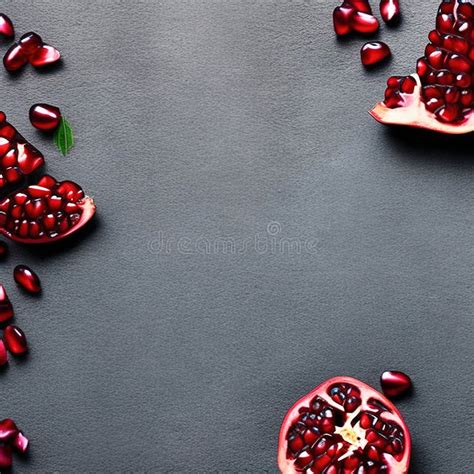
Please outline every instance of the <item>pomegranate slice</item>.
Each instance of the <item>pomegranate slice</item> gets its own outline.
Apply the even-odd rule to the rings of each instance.
[[[34,147],[28,142],[24,138],[13,126],[6,121],[6,115],[0,111],[0,188],[12,183],[18,182],[24,175],[28,175],[43,165],[44,161],[43,155]]]
[[[439,9],[436,22],[436,29],[430,32],[429,37],[430,42],[426,48],[424,56],[418,60],[416,74],[409,76],[388,78],[384,101],[378,104],[369,112],[375,119],[384,124],[402,125],[426,129],[448,134],[462,134],[474,131],[474,90],[473,86],[474,74],[474,0],[444,0]]]
[[[15,241],[28,244],[50,243],[71,235],[86,224],[95,214],[96,207],[92,198],[85,196],[81,187],[72,181],[57,182],[53,177],[45,175],[36,184],[14,193],[0,201],[0,232]]]
[[[13,38],[15,34],[14,31],[14,27],[12,22],[8,16],[2,13],[0,15],[0,35],[1,35],[7,38]]]
[[[294,404],[285,417],[280,431],[278,453],[278,464],[281,472],[291,474],[299,472],[326,474],[352,474],[367,473],[404,474],[408,472],[411,453],[411,440],[409,431],[401,415],[391,402],[379,392],[359,380],[349,377],[335,377],[321,384]]]

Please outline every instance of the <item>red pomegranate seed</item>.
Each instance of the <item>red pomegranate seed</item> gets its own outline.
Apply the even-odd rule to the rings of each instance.
[[[372,10],[368,1],[369,0],[346,0],[345,4],[346,3],[353,7],[355,11],[359,11],[365,13],[372,14]]]
[[[389,397],[395,397],[400,395],[406,392],[411,389],[412,383],[410,377],[404,373],[399,371],[384,371],[381,376],[381,386],[384,393],[386,395]]]
[[[4,343],[3,340],[0,340],[0,366],[4,366],[8,361],[8,356],[6,348]]]
[[[61,56],[58,50],[50,45],[44,45],[38,49],[30,59],[31,64],[35,67],[41,67],[50,65],[59,61]]]
[[[12,305],[8,297],[4,287],[0,283],[0,323],[7,321],[12,318],[14,313]]]
[[[25,54],[22,49],[18,44],[14,44],[9,48],[5,54],[3,59],[3,63],[5,68],[8,72],[13,72],[17,71],[27,64],[28,60],[27,56]]]
[[[0,442],[4,443],[12,441],[17,435],[19,431],[15,423],[12,419],[8,418],[0,421]]]
[[[390,49],[386,43],[379,41],[369,42],[363,45],[361,49],[361,60],[364,66],[370,66],[379,63],[385,59],[390,57],[391,53]]]
[[[15,34],[14,31],[14,27],[12,22],[8,16],[2,13],[0,15],[0,35],[2,35],[8,38],[13,38]]]
[[[27,342],[26,337],[23,331],[16,326],[10,325],[4,329],[3,339],[8,351],[15,355],[19,355],[24,354],[27,350]]]
[[[17,284],[30,293],[34,293],[35,294],[41,292],[41,284],[37,274],[26,265],[17,265],[14,270],[14,279]]]
[[[8,471],[12,466],[12,449],[10,445],[1,445],[0,443],[0,469]]]
[[[39,48],[43,45],[43,41],[39,35],[33,32],[28,32],[21,37],[18,43],[25,55],[29,57],[34,54],[37,50]]]
[[[381,15],[385,23],[390,23],[395,21],[399,18],[400,12],[399,0],[381,0],[380,5],[380,9]]]
[[[377,19],[372,15],[358,11],[351,16],[350,24],[354,30],[360,33],[365,34],[370,34],[376,32],[379,28],[379,23]]]
[[[48,104],[42,103],[35,104],[30,108],[29,115],[30,121],[32,125],[36,128],[40,130],[46,131],[50,131],[54,130],[59,126],[61,118],[61,113],[59,108]]]
[[[27,452],[29,447],[29,439],[25,436],[23,432],[19,431],[13,442],[13,446],[14,446],[16,450],[23,454]]]
[[[344,6],[336,7],[333,13],[333,19],[334,29],[337,35],[342,36],[349,34],[352,30],[352,27],[350,25],[351,16],[353,15],[354,9],[344,4]]]

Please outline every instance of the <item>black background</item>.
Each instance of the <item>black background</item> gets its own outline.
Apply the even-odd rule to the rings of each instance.
[[[393,62],[368,73],[359,62],[360,38],[337,42],[330,21],[335,2],[286,0],[44,1],[4,1],[1,9],[13,19],[19,35],[33,29],[63,52],[64,65],[45,74],[27,70],[15,77],[1,74],[2,104],[9,120],[47,155],[47,171],[60,179],[76,179],[97,202],[98,218],[82,235],[48,250],[11,246],[11,256],[2,264],[1,278],[15,306],[17,324],[25,330],[31,346],[30,356],[1,372],[1,415],[13,417],[33,441],[29,460],[14,460],[18,472],[140,471],[159,472],[275,472],[278,427],[289,405],[320,382],[339,373],[355,376],[377,387],[380,372],[391,367],[410,373],[417,387],[413,396],[398,403],[411,429],[414,443],[412,473],[466,473],[472,471],[472,388],[473,140],[383,128],[366,113],[383,94],[387,75],[412,73],[434,22],[438,1],[402,2],[404,21],[398,29],[381,28],[380,36],[393,47]],[[45,101],[60,106],[75,128],[77,147],[63,159],[49,140],[31,128],[26,115],[31,104]],[[45,293],[38,299],[17,291],[10,272],[17,263],[30,264],[41,277]],[[256,237],[270,239],[269,229],[278,243],[290,238],[299,249],[240,247]],[[222,241],[234,242],[242,251],[219,248]],[[202,242],[219,247],[203,253]],[[161,237],[170,243],[168,251],[160,247]]]

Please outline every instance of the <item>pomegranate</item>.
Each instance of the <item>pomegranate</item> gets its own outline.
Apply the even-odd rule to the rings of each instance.
[[[8,325],[4,330],[3,339],[6,347],[9,352],[15,355],[20,355],[25,353],[28,349],[27,340],[25,335],[23,331],[18,327],[13,325]]]
[[[8,297],[4,287],[0,283],[0,323],[6,322],[12,318],[14,314],[12,305]]]
[[[59,126],[61,118],[61,113],[59,108],[48,104],[39,103],[41,104],[35,104],[30,108],[29,115],[30,121],[33,126],[38,129],[44,131],[53,131]]]
[[[12,449],[10,445],[6,445],[0,444],[0,468],[3,472],[7,472],[11,469],[12,465]]]
[[[334,29],[337,35],[343,36],[355,31],[364,34],[371,34],[378,30],[379,26],[379,22],[372,14],[371,8],[367,0],[345,0],[341,6],[335,8],[333,15],[333,19]]]
[[[29,447],[29,439],[25,436],[23,432],[19,431],[14,440],[13,441],[13,447],[18,451],[23,454],[26,453]]]
[[[412,387],[412,382],[409,376],[402,372],[398,371],[384,371],[381,376],[381,386],[383,391],[386,396],[391,397],[396,397],[401,395],[409,391]]]
[[[23,288],[27,292],[35,294],[41,292],[41,285],[40,280],[36,273],[27,266],[25,265],[17,265],[14,270],[14,279],[17,284]]]
[[[400,15],[400,9],[399,0],[381,0],[380,5],[380,12],[383,20],[387,23],[391,23],[395,22],[399,19]]]
[[[3,59],[4,65],[7,71],[12,72],[18,71],[20,69],[29,62],[35,67],[43,67],[57,62],[61,58],[59,51],[53,47],[43,43],[42,38],[37,34],[33,32],[25,33],[20,39],[19,42],[11,46],[7,51]]]
[[[425,55],[418,60],[416,74],[409,76],[395,76],[388,79],[384,101],[376,105],[369,113],[380,123],[410,126],[448,134],[462,134],[474,131],[474,90],[473,86],[474,72],[474,0],[444,0],[439,8],[435,29],[430,32],[429,37],[430,42],[425,49]]]
[[[282,473],[358,474],[362,473],[373,474],[379,473],[394,474],[404,474],[408,472],[411,453],[411,440],[409,431],[401,415],[391,402],[379,392],[359,380],[349,377],[335,377],[321,384],[294,404],[285,417],[280,431],[278,453],[278,465]]]
[[[12,22],[8,16],[2,13],[0,15],[0,35],[10,39],[14,37],[15,33],[14,31],[14,27]]]
[[[72,234],[85,225],[94,216],[96,207],[93,200],[85,195],[81,187],[72,181],[57,182],[53,177],[45,175],[37,183],[12,194],[0,201],[0,232],[15,241],[30,244],[50,243],[68,236]]]
[[[392,55],[390,49],[386,43],[379,41],[375,41],[364,44],[361,49],[361,60],[364,66],[371,66],[379,63]]]
[[[39,151],[23,138],[13,126],[6,121],[6,115],[0,111],[0,189],[6,185],[17,182],[25,175],[29,175],[44,164],[44,160],[43,156]]]
[[[8,418],[0,421],[0,442],[4,443],[12,441],[17,435],[19,431],[15,423],[12,419]]]

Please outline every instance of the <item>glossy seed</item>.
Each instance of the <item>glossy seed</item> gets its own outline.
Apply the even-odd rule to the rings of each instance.
[[[53,131],[59,126],[61,118],[61,113],[59,108],[48,104],[41,103],[35,104],[30,108],[29,115],[30,121],[33,126],[38,129],[44,131]]]
[[[41,284],[39,278],[35,272],[25,265],[17,265],[14,270],[14,278],[15,282],[25,290],[30,293],[34,293],[35,294],[41,292]]]
[[[5,290],[4,286],[0,284],[0,323],[6,322],[13,317],[14,313],[12,305]]]
[[[13,38],[15,34],[14,31],[14,27],[12,22],[8,16],[2,13],[0,15],[0,35],[1,35],[7,38]]]
[[[397,371],[384,371],[381,376],[381,386],[384,393],[386,395],[389,397],[395,397],[407,392],[412,386],[412,382],[409,376],[403,372]]]
[[[390,49],[386,43],[379,41],[369,42],[363,45],[361,49],[361,60],[364,66],[371,66],[381,62],[387,58],[390,57],[391,53]]]
[[[26,337],[23,331],[19,327],[12,325],[8,325],[4,330],[3,339],[7,349],[9,352],[15,355],[19,355],[24,354],[28,350],[28,346]]]

